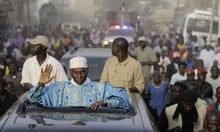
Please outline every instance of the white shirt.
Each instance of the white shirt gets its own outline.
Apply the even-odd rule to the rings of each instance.
[[[22,74],[21,84],[23,85],[25,83],[29,83],[33,85],[37,85],[38,84],[41,71],[41,68],[46,68],[44,67],[48,64],[51,64],[52,66],[52,70],[51,77],[53,77],[53,78],[50,83],[46,84],[48,85],[56,81],[67,81],[68,79],[64,70],[63,66],[53,57],[49,55],[48,54],[46,59],[41,66],[39,64],[37,60],[36,56],[31,57],[26,60],[23,65]]]
[[[219,81],[220,83],[220,76],[216,79],[211,78],[211,75],[207,75],[206,77],[206,81],[212,85],[213,93],[213,101],[216,102],[216,100],[217,100],[215,96],[217,87],[219,87],[220,85]]]
[[[203,60],[204,62],[204,67],[208,69],[209,67],[212,63],[213,59],[215,55],[214,51],[210,49],[209,52],[207,49],[203,49],[200,53],[200,54],[199,58]]]
[[[165,67],[167,67],[167,64],[168,66],[171,62],[169,58],[170,57],[165,56],[163,59],[160,55],[159,62],[160,63]]]
[[[184,76],[179,74],[179,72],[178,72],[174,74],[173,74],[171,78],[170,84],[173,85],[177,82],[180,82],[187,79],[187,75],[185,73]]]

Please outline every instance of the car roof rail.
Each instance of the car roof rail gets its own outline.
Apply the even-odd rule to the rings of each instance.
[[[83,113],[81,112],[92,113],[121,113],[125,114],[128,113],[128,115],[134,114],[132,113],[134,112],[133,108],[125,109],[121,108],[117,108],[101,107],[101,108],[94,111],[92,110],[89,109],[91,108],[84,106],[72,106],[54,107],[47,107],[42,105],[38,103],[32,103],[28,101],[30,100],[24,100],[24,101],[20,103],[17,109],[16,113],[23,114],[35,112],[68,112],[66,113],[70,112]],[[133,106],[128,106],[131,107]]]

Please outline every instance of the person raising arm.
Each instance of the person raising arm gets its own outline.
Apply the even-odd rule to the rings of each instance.
[[[114,87],[108,83],[102,83],[91,81],[87,76],[88,72],[88,68],[87,59],[83,57],[78,56],[70,59],[70,70],[72,78],[71,80],[53,83],[47,86],[45,84],[49,83],[52,80],[51,73],[53,67],[50,65],[46,65],[46,67],[41,69],[40,78],[38,84],[30,89],[28,93],[27,98],[30,102],[35,103],[39,103],[45,106],[51,107],[56,106],[85,106],[90,107],[91,110],[95,110],[103,106],[112,107],[123,108],[128,109],[128,97],[126,93],[125,89],[119,88]]]

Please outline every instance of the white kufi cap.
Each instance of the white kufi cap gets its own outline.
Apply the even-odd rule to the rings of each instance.
[[[75,57],[74,57],[69,61],[70,65],[70,69],[75,68],[88,68],[87,59],[85,57],[77,56]]]
[[[141,41],[147,41],[147,38],[145,36],[141,36],[138,38],[138,42]]]

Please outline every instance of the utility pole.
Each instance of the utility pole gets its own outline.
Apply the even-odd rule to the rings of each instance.
[[[28,22],[28,26],[31,27],[30,14],[30,13],[29,0],[26,0],[26,4],[27,8],[26,6],[27,10],[27,14]]]
[[[209,34],[209,38],[208,42],[211,43],[212,40],[213,28],[214,16],[216,13],[215,5],[217,4],[217,0],[212,0],[211,13],[211,18],[210,25]]]
[[[64,15],[64,0],[61,0],[62,4],[61,2],[61,12],[60,23],[63,23]]]
[[[218,16],[218,12],[219,0],[214,0],[214,16]]]

